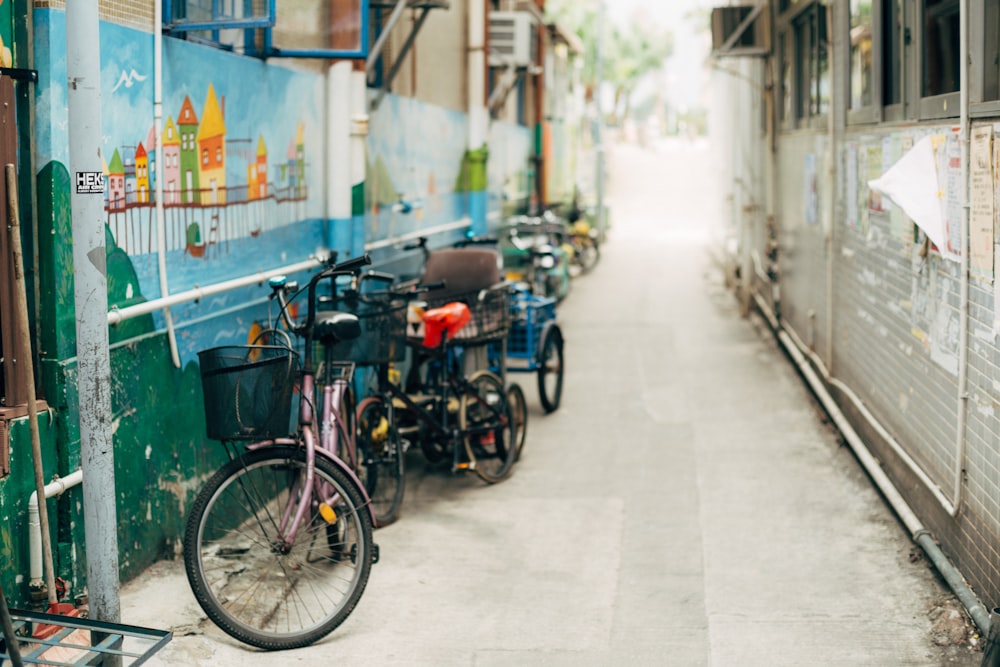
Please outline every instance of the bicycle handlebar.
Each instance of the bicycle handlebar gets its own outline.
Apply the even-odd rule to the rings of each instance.
[[[279,303],[279,315],[289,330],[296,334],[308,336],[315,321],[316,303],[315,294],[317,285],[321,280],[341,276],[356,275],[362,267],[371,264],[371,257],[367,253],[336,264],[336,253],[332,252],[326,259],[327,266],[311,277],[306,287],[308,303],[306,320],[298,324],[292,323],[288,315],[288,304],[291,299],[286,297],[286,289],[290,286],[283,276],[270,279],[269,284]],[[301,293],[302,289],[298,289],[291,298]],[[291,289],[295,289],[294,282]]]

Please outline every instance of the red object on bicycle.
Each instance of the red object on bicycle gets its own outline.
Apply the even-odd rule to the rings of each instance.
[[[461,302],[452,302],[440,307],[427,310],[423,316],[425,331],[423,342],[424,347],[434,348],[440,345],[443,336],[452,337],[470,321],[471,315],[469,307]]]

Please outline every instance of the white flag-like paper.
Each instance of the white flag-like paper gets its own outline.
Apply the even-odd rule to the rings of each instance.
[[[947,242],[944,217],[942,211],[942,196],[938,183],[937,172],[931,136],[927,136],[915,143],[913,147],[879,178],[868,181],[868,186],[877,193],[890,199],[904,211],[927,235],[930,239],[943,253],[947,248]]]

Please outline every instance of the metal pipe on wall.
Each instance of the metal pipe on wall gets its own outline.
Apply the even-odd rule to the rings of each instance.
[[[162,124],[163,113],[162,86],[163,73],[162,40],[162,2],[154,2],[154,97],[155,183],[155,209],[159,282],[161,295],[165,297],[169,294],[167,273],[165,220],[163,202],[163,182],[164,178]],[[164,308],[163,313],[169,347],[173,364],[177,369],[181,366],[172,316],[170,308]]]
[[[931,533],[925,527],[907,503],[845,416],[806,357],[776,318],[761,297],[755,294],[754,301],[771,326],[780,343],[787,352],[853,452],[859,462],[909,533],[912,539],[925,553],[967,611],[975,624],[984,635],[988,634],[991,623],[991,616],[965,582],[961,574],[943,552]]]
[[[969,0],[963,0],[960,5],[960,91],[961,199],[961,231],[959,341],[959,354],[958,367],[954,474],[953,483],[952,516],[958,516],[964,497],[966,452],[966,431],[968,415],[969,320],[970,280],[969,235],[970,231],[969,182],[969,69],[968,65],[969,41]]]
[[[98,620],[115,623],[121,621],[114,456],[111,428],[110,374],[103,173],[100,141],[102,134],[98,0],[74,0],[66,5],[66,43],[68,88],[69,156],[75,296],[81,468],[84,472],[83,496],[89,596],[92,614]]]

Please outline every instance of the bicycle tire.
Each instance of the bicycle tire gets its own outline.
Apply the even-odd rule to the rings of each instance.
[[[189,584],[201,608],[220,629],[243,643],[266,650],[281,650],[308,646],[336,629],[354,609],[366,586],[375,553],[371,516],[356,484],[330,460],[317,455],[314,470],[317,479],[326,486],[324,496],[339,495],[333,522],[326,522],[314,507],[308,508],[292,546],[276,539],[277,526],[297,480],[306,470],[306,453],[302,447],[274,445],[246,452],[227,463],[210,478],[196,498],[185,526],[184,563]],[[344,544],[331,542],[343,538]]]
[[[556,326],[550,326],[545,329],[539,349],[537,378],[539,398],[545,413],[552,413],[560,406],[563,383],[564,367],[564,343],[560,329]]]
[[[507,389],[507,397],[510,404],[514,421],[515,455],[515,463],[519,460],[522,453],[526,437],[528,420],[528,411],[525,397],[522,389],[518,383],[511,383]]]
[[[514,431],[514,419],[503,383],[497,375],[487,370],[479,370],[470,377],[461,397],[459,413],[459,427],[464,432],[463,439],[470,466],[484,482],[493,484],[502,481],[510,474],[516,455],[516,443]]]
[[[358,475],[369,497],[374,514],[376,527],[383,527],[395,521],[404,496],[405,478],[404,458],[399,435],[395,424],[390,402],[382,396],[372,396],[364,399],[358,407],[356,420],[357,428],[356,442],[358,461]]]

